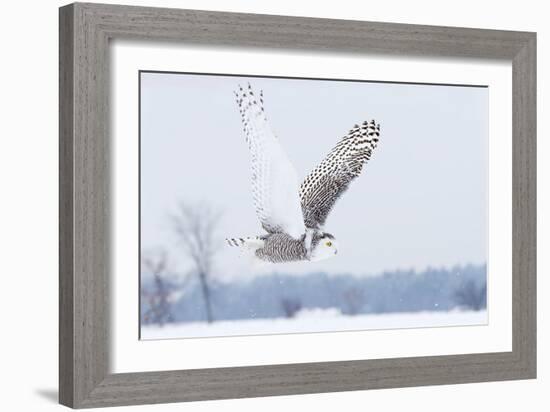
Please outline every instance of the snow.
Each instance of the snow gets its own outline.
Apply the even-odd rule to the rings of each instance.
[[[203,322],[192,322],[169,324],[162,326],[141,326],[141,339],[147,340],[192,337],[212,337],[275,334],[326,332],[353,330],[391,329],[477,325],[487,324],[487,311],[463,311],[457,310],[449,311],[379,314],[344,315],[334,308],[330,309],[309,309],[298,312],[294,318],[228,320],[216,321],[210,324]]]

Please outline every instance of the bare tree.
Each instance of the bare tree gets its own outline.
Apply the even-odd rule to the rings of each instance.
[[[198,277],[205,306],[206,318],[209,323],[213,321],[210,281],[211,272],[215,256],[219,250],[220,245],[215,236],[216,228],[221,217],[220,213],[205,205],[189,205],[182,202],[179,205],[178,212],[172,216],[172,221],[174,230],[184,249],[194,266],[194,271]]]
[[[486,282],[481,285],[477,285],[475,281],[469,279],[461,288],[456,291],[454,296],[457,303],[461,306],[473,309],[473,310],[478,311],[486,307],[487,299],[486,293],[487,291],[486,286]]]
[[[364,296],[364,292],[356,288],[349,288],[345,290],[343,295],[345,306],[345,312],[350,315],[355,315],[359,313],[363,307],[365,301]]]
[[[145,323],[155,323],[161,326],[173,320],[170,296],[172,292],[170,283],[167,278],[167,256],[165,251],[161,249],[155,252],[147,252],[142,255],[141,260],[142,268],[153,276],[154,286],[147,289],[142,287],[141,292],[142,299],[146,302],[146,309],[143,314],[142,318]]]
[[[281,301],[281,306],[285,315],[286,318],[293,318],[302,308],[302,303],[297,299],[287,298],[283,298]]]

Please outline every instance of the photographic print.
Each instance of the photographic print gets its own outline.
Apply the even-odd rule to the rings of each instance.
[[[291,78],[217,74],[143,71],[139,73],[140,207],[140,339],[156,339],[350,331],[356,330],[487,325],[488,88],[477,85],[419,84],[357,80]]]

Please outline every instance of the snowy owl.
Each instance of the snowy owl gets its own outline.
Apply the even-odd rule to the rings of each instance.
[[[255,94],[249,83],[247,88],[239,87],[235,94],[240,113],[246,140],[251,154],[252,172],[252,193],[256,213],[263,228],[267,233],[259,236],[225,239],[230,246],[239,247],[251,253],[254,259],[274,263],[300,261],[316,261],[333,257],[338,252],[337,241],[333,235],[324,231],[323,226],[336,201],[347,189],[351,181],[360,175],[364,164],[369,160],[379,140],[380,126],[373,120],[355,126],[339,141],[325,158],[304,180],[299,187],[296,171],[270,127],[264,110],[263,93]]]

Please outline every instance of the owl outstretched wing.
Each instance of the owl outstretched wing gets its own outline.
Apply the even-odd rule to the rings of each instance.
[[[356,125],[342,138],[325,158],[304,180],[300,189],[300,197],[304,220],[306,228],[321,229],[338,198],[347,190],[351,181],[360,175],[364,165],[370,158],[379,141],[380,127],[373,119],[370,123],[366,121],[360,125]]]
[[[255,209],[263,228],[270,233],[284,232],[297,239],[305,233],[305,227],[300,203],[298,179],[294,168],[268,123],[263,104],[263,92],[256,96],[249,83],[247,88],[239,87],[235,94],[241,117],[246,141],[251,154],[252,172],[252,190]]]

